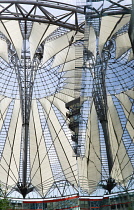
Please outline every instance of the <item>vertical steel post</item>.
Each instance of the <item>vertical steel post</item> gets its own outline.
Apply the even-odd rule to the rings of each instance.
[[[98,17],[98,29],[96,29],[97,37],[96,43],[97,43],[96,49],[97,53],[96,54],[96,59],[93,70],[94,71],[93,82],[93,99],[95,106],[98,118],[102,126],[104,137],[106,148],[107,157],[108,161],[109,174],[110,176],[113,165],[113,159],[111,146],[110,141],[108,125],[107,112],[108,109],[107,104],[107,94],[105,78],[108,60],[109,60],[109,54],[104,50],[102,53],[102,55],[100,55],[99,50],[99,41],[98,43],[99,38],[100,28],[99,23],[100,25],[100,20]],[[92,7],[92,0],[88,1],[87,2],[86,14],[86,24],[89,29],[92,24],[90,17],[90,13],[91,14],[88,10]],[[88,57],[92,57],[92,54],[88,52],[88,49],[86,49],[86,52],[90,54],[89,55]],[[110,47],[112,46],[108,46],[108,50],[110,50]]]
[[[29,127],[28,123],[29,123],[27,119],[28,115],[27,117],[27,102],[28,100],[27,95],[28,97],[27,88],[27,74],[26,57],[26,37],[27,31],[26,20],[25,22],[25,26],[23,27],[25,27],[24,31],[25,29],[24,46],[24,50],[23,48],[24,52],[24,104],[21,105],[24,106],[24,110],[21,111],[25,112],[23,114],[23,123],[22,127],[23,131],[23,186],[26,186],[27,178],[27,156],[28,140],[28,135]]]
[[[28,150],[29,130],[29,125],[30,115],[32,96],[34,83],[37,70],[38,66],[40,63],[40,58],[37,54],[33,60],[32,62],[30,56],[28,51],[27,53],[27,22],[25,21],[23,25],[24,32],[23,37],[23,51],[21,60],[20,62],[16,55],[16,62],[15,64],[16,68],[15,68],[19,86],[20,100],[21,105],[22,123],[22,138],[23,144],[22,142],[23,147],[22,158],[22,178],[19,180],[17,186],[19,187],[15,190],[17,190],[23,195],[24,199],[26,195],[27,194],[33,190],[33,187],[30,187],[30,184],[27,179],[28,170],[27,165],[28,167]]]
[[[110,176],[113,165],[113,161],[112,150],[110,142],[109,132],[107,114],[108,109],[107,104],[107,97],[105,80],[105,76],[107,65],[103,65],[103,62],[108,62],[105,60],[106,61],[101,60],[100,62],[96,61],[96,65],[94,69],[94,73],[93,88],[93,98],[97,114],[99,120],[102,126],[106,148],[107,158],[108,162],[109,174]],[[105,54],[105,51],[104,52]]]

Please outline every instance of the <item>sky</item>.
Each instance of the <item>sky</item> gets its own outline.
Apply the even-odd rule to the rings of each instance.
[[[76,5],[76,1],[78,3],[83,1],[87,1],[85,0],[56,0],[56,1],[64,3]],[[129,4],[133,1],[131,0],[124,0],[125,5],[126,4]],[[116,0],[112,0],[116,2],[118,1]],[[104,0],[106,1],[108,0]]]
[[[76,5],[76,0],[56,0],[59,2],[65,3],[69,4]]]

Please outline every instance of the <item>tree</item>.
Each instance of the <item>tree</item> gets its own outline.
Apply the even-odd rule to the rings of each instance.
[[[1,184],[0,187],[0,210],[6,210],[13,209],[11,204],[10,200],[4,197],[4,195],[3,191],[1,187]]]
[[[0,210],[8,210],[12,208],[10,202],[7,198],[3,198],[1,199],[0,200]]]

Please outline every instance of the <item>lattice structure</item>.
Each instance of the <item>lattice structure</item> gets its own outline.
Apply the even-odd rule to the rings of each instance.
[[[59,2],[49,1],[11,1],[6,0],[0,2],[0,100],[0,180],[2,184],[3,191],[7,195],[13,195],[13,191],[19,192],[24,198],[37,193],[39,197],[64,196],[78,193],[84,195],[95,193],[100,193],[100,185],[103,189],[101,193],[125,190],[133,189],[134,146],[134,60],[132,48],[133,38],[133,23],[132,2],[128,3],[124,0],[116,2],[110,1],[93,1],[77,0],[77,5],[71,5]],[[77,129],[72,129],[77,121]],[[75,105],[77,101],[79,106]]]

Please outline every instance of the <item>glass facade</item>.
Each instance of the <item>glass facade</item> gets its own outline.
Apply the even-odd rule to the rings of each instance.
[[[74,197],[65,198],[59,199],[45,200],[41,202],[37,201],[33,202],[24,201],[23,204],[23,209],[33,209],[50,210],[58,210],[62,209],[63,210],[65,209],[80,210],[79,204],[79,200],[78,196],[74,196]]]
[[[103,210],[113,210],[111,209],[120,210],[133,210],[134,208],[134,195],[133,193],[131,194],[126,194],[114,195],[109,197],[99,198],[84,197],[80,197],[76,196],[58,199],[52,198],[52,199],[40,201],[36,200],[22,201],[24,202],[16,201],[12,201],[13,206],[14,204],[14,209],[29,210],[69,210],[67,209],[76,210],[92,210],[96,209]]]

